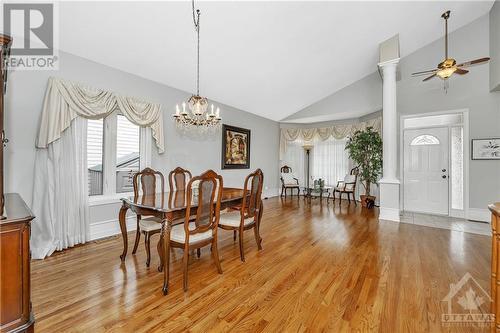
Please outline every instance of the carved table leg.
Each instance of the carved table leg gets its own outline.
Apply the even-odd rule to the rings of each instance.
[[[124,248],[122,253],[120,257],[123,263],[125,260],[127,254],[128,244],[127,232],[126,219],[126,213],[128,209],[127,205],[123,204],[120,210],[119,215],[119,219],[120,227],[122,235]]]
[[[161,258],[162,262],[164,277],[164,281],[162,290],[164,295],[168,294],[169,275],[170,249],[170,236],[171,222],[165,219],[164,219],[162,223],[161,234],[162,239],[163,251]]]
[[[158,271],[161,272],[163,271],[163,238],[161,232],[160,234],[160,238],[157,245],[157,249],[160,260],[159,266],[158,267]]]

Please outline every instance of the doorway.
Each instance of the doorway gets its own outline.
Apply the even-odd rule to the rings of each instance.
[[[468,111],[453,111],[453,112],[437,113],[403,117],[401,122],[402,130],[401,145],[402,149],[401,160],[401,170],[403,182],[402,199],[403,210],[409,212],[456,217],[466,217],[465,210],[468,201],[466,196],[467,182],[467,154],[468,148],[465,144],[468,132],[467,127]]]
[[[424,128],[420,129],[406,130],[404,135],[404,206],[406,211],[432,214],[445,215],[449,214],[448,208],[449,194],[448,160],[449,155],[448,132],[447,126],[440,128]]]

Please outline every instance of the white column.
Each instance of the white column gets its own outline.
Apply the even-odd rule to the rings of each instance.
[[[383,131],[382,135],[383,145],[383,176],[380,182],[380,210],[379,219],[400,222],[399,198],[400,182],[396,175],[398,155],[397,146],[398,141],[397,130],[398,117],[397,116],[396,93],[396,71],[399,58],[379,64],[379,66],[382,70],[383,82]]]

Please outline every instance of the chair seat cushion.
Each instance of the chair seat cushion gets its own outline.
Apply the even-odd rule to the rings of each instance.
[[[173,226],[171,230],[170,237],[171,240],[180,243],[185,243],[186,233],[185,235],[184,224],[179,224]],[[212,237],[212,230],[207,230],[206,232],[194,234],[189,236],[189,244],[190,244],[213,238]],[[189,230],[194,230],[196,227],[195,222],[189,222]]]
[[[287,188],[299,188],[299,185],[297,184],[285,184],[284,187]]]
[[[346,192],[353,192],[353,188],[351,186],[347,186],[342,185],[334,187],[335,191]]]
[[[219,225],[227,226],[232,227],[239,227],[240,225],[241,214],[240,211],[231,211],[220,215]],[[254,222],[254,217],[249,217],[251,218],[245,218],[244,221],[244,225],[246,226]]]
[[[141,231],[149,232],[157,230],[161,230],[161,219],[156,217],[149,217],[145,218],[142,218],[139,222],[139,226]]]

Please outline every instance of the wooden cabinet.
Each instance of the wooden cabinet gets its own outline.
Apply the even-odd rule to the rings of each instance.
[[[24,202],[19,195],[10,193],[12,194],[5,194],[5,206],[4,215],[6,218],[0,221],[0,332],[21,332],[25,331],[29,332],[33,331],[34,318],[32,313],[30,297],[31,293],[30,284],[30,249],[29,245],[30,237],[30,223],[34,217]]]

